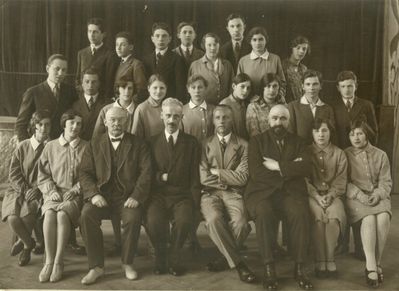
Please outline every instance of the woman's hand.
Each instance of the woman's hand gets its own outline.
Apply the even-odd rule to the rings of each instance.
[[[62,201],[62,197],[58,192],[54,191],[54,193],[53,191],[49,198],[52,201],[60,202]]]
[[[370,206],[374,206],[378,204],[380,200],[380,196],[377,194],[371,194],[368,199],[368,202]]]

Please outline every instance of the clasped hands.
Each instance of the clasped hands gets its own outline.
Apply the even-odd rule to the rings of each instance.
[[[328,194],[324,195],[319,195],[319,194],[315,196],[315,198],[318,204],[324,209],[328,208],[332,203],[334,199],[331,195]]]
[[[99,194],[97,194],[91,198],[91,203],[99,208],[108,207],[108,203],[107,202],[103,196]],[[125,201],[124,206],[126,208],[136,208],[139,206],[139,202],[133,198],[131,197],[130,197]]]
[[[379,195],[374,193],[370,195],[369,195],[362,193],[360,195],[360,192],[357,196],[359,201],[363,204],[367,206],[374,206],[378,204],[380,200],[380,196]]]

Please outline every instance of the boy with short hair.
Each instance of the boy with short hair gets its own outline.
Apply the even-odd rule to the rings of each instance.
[[[179,55],[184,58],[187,71],[192,62],[202,57],[205,53],[200,49],[199,49],[194,46],[194,42],[196,38],[196,33],[195,28],[193,23],[184,22],[180,22],[177,27],[177,38],[181,40],[181,45],[172,50]]]

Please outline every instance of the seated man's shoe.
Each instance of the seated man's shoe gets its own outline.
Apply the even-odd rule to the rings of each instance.
[[[309,290],[313,289],[313,285],[310,280],[307,276],[304,270],[303,264],[301,263],[296,263],[294,269],[294,277],[298,284],[301,289],[305,290]]]
[[[246,283],[253,283],[256,279],[255,275],[248,267],[245,263],[241,262],[237,264],[236,269],[239,275],[240,280]]]
[[[43,283],[44,282],[48,282],[50,278],[53,268],[53,263],[49,263],[51,264],[45,264],[42,269],[39,275],[39,282]]]
[[[162,275],[167,273],[168,271],[167,267],[165,266],[167,265],[155,265],[154,270],[153,268],[153,273],[156,275]]]
[[[10,251],[10,255],[13,256],[15,256],[20,253],[24,249],[24,245],[22,241],[18,239],[12,246]]]
[[[64,264],[54,263],[51,275],[49,281],[54,283],[60,281],[62,278],[64,268]]]
[[[168,273],[174,276],[180,276],[184,274],[185,273],[185,269],[182,266],[178,265],[173,265],[168,268]]]
[[[31,252],[34,248],[36,244],[34,240],[32,238],[31,246],[30,246],[27,248],[23,248],[23,249],[19,257],[19,258],[18,262],[19,266],[24,266],[28,264],[30,262],[31,258]]]
[[[40,255],[44,254],[44,248],[45,250],[44,243],[38,243],[35,248],[34,248],[32,252],[36,255]]]
[[[207,270],[211,272],[218,272],[230,269],[227,261],[225,258],[226,257],[219,257],[219,258],[213,261],[208,263],[206,266]]]
[[[76,243],[71,243],[67,246],[73,251],[74,254],[79,255],[86,255],[86,251],[84,246],[81,246]]]
[[[85,285],[89,285],[95,283],[98,279],[99,278],[104,275],[104,269],[99,267],[95,267],[95,268],[89,270],[88,274],[84,277],[82,278],[81,283]]]
[[[123,264],[122,266],[125,272],[125,275],[128,280],[134,280],[138,279],[138,275],[137,271],[133,268],[133,265]]]
[[[273,290],[277,289],[278,285],[278,283],[275,268],[274,264],[266,264],[265,267],[264,274],[263,285],[264,289],[269,290]]]

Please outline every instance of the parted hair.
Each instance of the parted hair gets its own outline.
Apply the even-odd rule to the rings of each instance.
[[[27,130],[29,134],[29,135],[33,135],[35,132],[36,128],[36,124],[37,124],[42,120],[47,118],[51,120],[51,115],[49,111],[47,110],[39,110],[33,113],[29,123],[29,126]]]
[[[346,70],[338,73],[337,78],[337,83],[347,80],[354,80],[357,85],[357,77],[353,71]]]
[[[305,54],[310,54],[311,52],[311,45],[309,39],[307,37],[300,35],[299,35],[290,40],[289,46],[291,50],[297,46],[301,44],[307,44],[308,46],[307,53]]]
[[[353,120],[350,124],[349,136],[355,129],[360,128],[365,134],[368,140],[369,141],[374,139],[376,134],[373,129],[369,126],[365,119],[365,117],[360,117],[360,118]]]
[[[163,22],[155,22],[152,26],[152,33],[151,35],[153,36],[155,31],[158,29],[161,29],[166,31],[169,35],[170,37],[171,35],[171,30],[169,25]]]
[[[60,124],[63,129],[65,128],[65,125],[67,120],[72,120],[77,116],[82,118],[82,127],[84,126],[83,122],[83,118],[81,114],[75,110],[73,109],[69,109],[63,113],[60,119]]]
[[[258,27],[254,27],[248,32],[247,39],[247,40],[249,44],[251,40],[254,35],[259,34],[263,35],[266,41],[266,47],[269,41],[269,37],[267,32],[265,28],[260,26],[256,26]]]
[[[314,70],[310,70],[312,69],[308,70],[303,74],[302,81],[302,85],[307,78],[317,77],[321,85],[322,81],[322,73],[318,71]]]
[[[120,38],[125,38],[128,42],[128,43],[132,45],[134,42],[134,41],[133,37],[131,33],[127,31],[121,31],[116,34],[115,39]]]
[[[197,81],[202,81],[205,87],[208,87],[208,82],[202,75],[198,74],[193,74],[195,75],[190,76],[187,82],[187,87],[188,87],[192,84]]]
[[[50,56],[47,61],[47,65],[50,66],[54,60],[58,60],[56,59],[62,60],[67,62],[67,58],[64,55],[60,54],[54,54]]]
[[[201,43],[201,48],[204,50],[206,50],[205,46],[205,42],[206,38],[210,37],[215,39],[216,43],[220,44],[221,42],[221,41],[220,37],[216,34],[212,32],[208,32],[210,33],[206,33],[202,38]]]
[[[103,31],[104,33],[104,22],[102,18],[90,18],[87,22],[87,26],[90,25],[94,25],[98,26],[98,27],[102,33]]]

